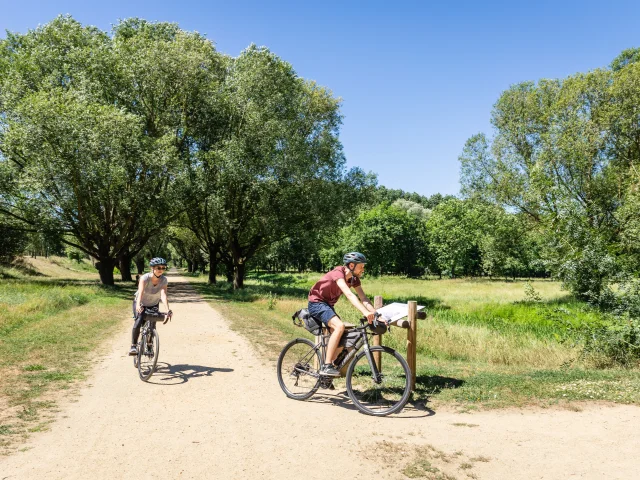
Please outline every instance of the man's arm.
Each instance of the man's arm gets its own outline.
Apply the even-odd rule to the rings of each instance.
[[[367,308],[369,312],[375,312],[375,309],[366,295],[361,286],[356,286],[355,289],[362,304]]]
[[[369,310],[348,287],[344,279],[340,278],[335,281],[340,288],[345,296],[355,308],[361,312],[369,321],[373,321],[374,317],[373,310]]]

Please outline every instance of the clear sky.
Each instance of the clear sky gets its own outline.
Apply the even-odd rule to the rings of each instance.
[[[50,20],[60,13],[68,13],[81,22],[108,30],[118,19],[136,16],[151,20],[178,22],[183,29],[204,32],[221,52],[235,56],[250,43],[264,45],[294,66],[298,74],[328,87],[343,100],[344,123],[340,133],[348,164],[378,173],[379,184],[427,195],[435,193],[454,194],[458,193],[458,157],[467,138],[478,132],[492,133],[489,121],[492,107],[502,91],[520,81],[562,77],[607,66],[623,49],[640,46],[640,2],[636,1],[461,1],[455,2],[401,1],[327,1],[321,2],[252,0],[110,1],[66,1],[0,0],[0,30],[24,32]]]

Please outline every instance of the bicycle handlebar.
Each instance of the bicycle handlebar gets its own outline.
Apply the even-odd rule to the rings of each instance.
[[[387,326],[390,331],[390,326],[388,322],[382,319],[378,321],[382,316],[383,315],[377,312],[374,312],[374,319],[369,325],[367,317],[361,317],[360,321],[362,326],[361,329],[364,330],[370,325],[374,328],[378,327],[380,323]]]
[[[168,312],[164,313],[160,312],[156,313],[150,312],[141,312],[145,317],[146,320],[149,316],[150,317],[157,319],[162,318],[164,319],[163,324],[166,324],[172,317],[172,312],[170,309]]]

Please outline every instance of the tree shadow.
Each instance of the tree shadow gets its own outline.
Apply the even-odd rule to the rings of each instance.
[[[440,393],[444,390],[455,389],[462,387],[466,382],[463,380],[450,377],[446,377],[438,375],[417,375],[415,388],[411,402],[415,407],[417,409],[422,409],[431,410],[427,407],[430,397],[431,397]]]
[[[180,385],[186,383],[192,378],[209,377],[216,372],[220,372],[227,373],[235,370],[230,368],[207,367],[198,365],[182,364],[174,365],[164,362],[158,362],[155,373],[147,382],[148,383],[159,385]]]
[[[170,303],[188,303],[200,300],[200,295],[197,288],[190,284],[184,283],[170,283],[167,290],[169,298]]]
[[[308,289],[301,287],[274,284],[246,285],[243,289],[237,290],[233,290],[233,286],[227,282],[219,282],[215,284],[208,284],[192,285],[201,295],[208,299],[214,299],[219,301],[248,302],[253,302],[262,298],[266,295],[276,295],[280,297],[306,298],[308,294]]]
[[[25,275],[36,277],[47,277],[49,276],[40,272],[33,267],[22,258],[16,259],[8,266],[16,270]]]

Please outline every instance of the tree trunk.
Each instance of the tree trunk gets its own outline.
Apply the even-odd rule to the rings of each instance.
[[[188,259],[186,260],[187,264],[187,269],[188,273],[192,273],[193,271],[193,264],[191,260]]]
[[[234,281],[234,268],[233,263],[231,259],[225,259],[223,262],[226,268],[225,269],[225,273],[226,279],[228,283],[233,283]]]
[[[141,275],[142,274],[144,273],[145,266],[145,262],[144,258],[140,259],[136,259],[135,262],[137,270],[137,274]]]
[[[209,270],[208,283],[211,284],[216,284],[216,277],[217,265],[218,261],[217,259],[216,252],[211,252],[210,250],[209,255]]]
[[[244,287],[245,264],[241,260],[234,265],[234,271],[233,286],[234,290],[243,289]]]
[[[121,257],[119,260],[119,268],[121,273],[121,277],[122,281],[130,282],[134,280],[133,279],[131,273],[131,257]]]
[[[114,285],[114,278],[113,271],[115,264],[114,259],[108,258],[106,259],[100,259],[95,265],[99,272],[101,283],[104,285]]]

